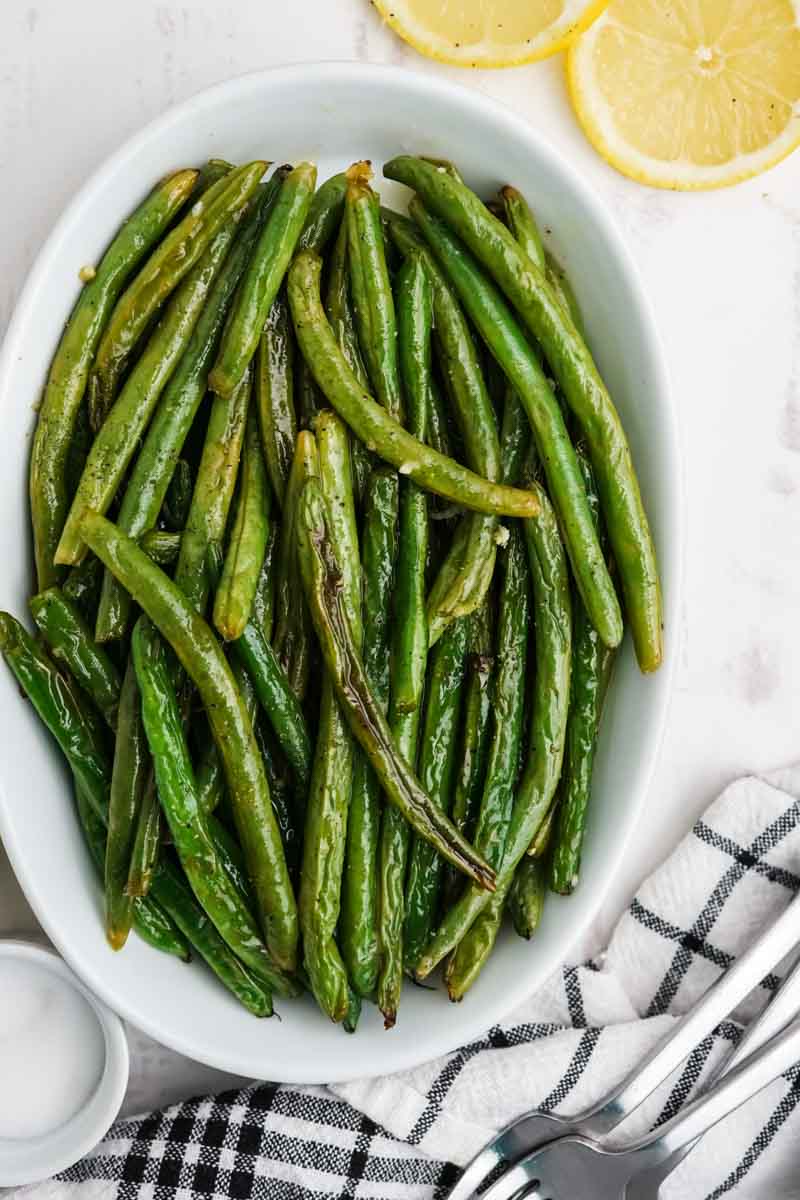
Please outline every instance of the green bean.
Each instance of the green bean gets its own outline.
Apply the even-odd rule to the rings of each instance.
[[[427,599],[429,626],[429,642],[432,647],[453,621],[469,615],[479,607],[488,592],[494,572],[498,539],[502,536],[496,518],[470,513],[461,518],[449,550],[444,559],[435,578]]]
[[[104,868],[106,937],[113,950],[120,950],[126,942],[133,918],[133,896],[126,890],[138,819],[150,766],[150,760],[140,714],[140,697],[133,665],[129,659],[122,686],[108,807],[108,828]]]
[[[510,379],[526,408],[564,532],[573,572],[582,597],[603,640],[608,644],[617,645],[622,635],[622,620],[616,595],[598,541],[576,457],[559,405],[529,343],[499,291],[482,272],[475,261],[450,233],[445,225],[430,215],[416,198],[412,203],[412,212],[437,256],[445,266],[467,310]]]
[[[295,967],[297,939],[296,909],[278,831],[272,812],[266,779],[251,725],[226,660],[213,633],[176,584],[148,559],[135,543],[98,514],[90,513],[84,519],[82,531],[91,548],[114,574],[159,629],[197,689],[207,713],[224,766],[229,796],[239,837],[244,850],[258,905],[258,914],[272,957],[278,966],[289,971]]]
[[[29,605],[34,620],[55,659],[66,666],[77,683],[91,698],[112,728],[116,726],[117,714],[122,682],[118,669],[103,649],[95,643],[90,629],[77,605],[58,588],[54,587],[31,598]]]
[[[133,899],[133,926],[137,933],[147,944],[160,951],[179,958],[186,963],[191,960],[191,954],[189,942],[168,914],[165,908],[152,897]],[[106,825],[99,817],[75,780],[74,785],[76,809],[86,844],[98,875],[103,879],[106,850]]]
[[[252,912],[255,908],[243,854],[239,845],[234,836],[216,815],[210,814],[206,818],[207,828],[221,867],[234,887],[241,902]]]
[[[496,870],[503,862],[505,842],[512,811],[521,748],[531,603],[525,554],[520,531],[513,527],[505,554],[503,575],[499,598],[495,670],[493,683],[490,724],[491,732],[485,780],[474,837],[475,844]]]
[[[298,428],[313,431],[318,415],[324,405],[325,401],[303,356],[299,354],[297,363],[295,392],[298,417]]]
[[[429,555],[430,531],[427,495],[409,478],[400,481],[398,538],[393,620],[393,643],[390,661],[390,695],[389,728],[398,752],[413,771],[416,765],[418,736],[428,648],[428,633],[425,603],[426,566]],[[403,814],[390,804],[384,805],[380,833],[378,941],[380,953],[377,999],[387,1029],[395,1025],[403,978],[403,938],[406,872],[412,831]],[[423,404],[421,391],[409,395],[409,432],[421,440],[425,435],[430,411]],[[407,702],[411,700],[411,711],[403,713],[396,706],[397,680],[401,675],[405,682]]]
[[[168,566],[174,563],[178,556],[180,550],[181,534],[155,529],[150,529],[139,540],[140,546],[154,562],[161,566]]]
[[[278,541],[278,526],[271,521],[262,566],[254,598],[251,619],[265,640],[271,643],[274,616],[276,573],[276,564]]]
[[[320,471],[315,437],[307,431],[301,431],[298,435],[284,506],[276,571],[276,588],[275,607],[277,616],[273,645],[279,664],[287,676],[296,695],[302,703],[307,689],[310,664],[310,644],[311,636],[310,617],[301,593],[296,547],[295,524],[297,502],[304,483]]]
[[[184,883],[177,869],[170,863],[165,863],[160,869],[154,885],[161,904],[214,973],[248,1011],[259,1017],[271,1017],[273,1009],[270,990],[261,980],[256,978],[233,953],[220,936],[208,916],[196,902],[190,890]]]
[[[507,907],[511,915],[515,931],[519,936],[529,940],[535,933],[541,918],[544,903],[545,889],[545,869],[542,862],[525,856],[517,867],[507,901]]]
[[[369,388],[369,382],[360,349],[354,323],[354,318],[349,291],[348,223],[346,214],[340,227],[328,267],[328,279],[325,300],[326,315],[339,348],[362,387]]]
[[[170,531],[182,531],[186,523],[193,489],[193,484],[191,467],[185,459],[180,458],[176,461],[173,474],[168,486],[161,509],[161,515],[164,523]]]
[[[79,815],[92,858],[102,878],[104,873],[111,768],[111,764],[86,705],[23,627],[9,614],[0,612],[0,652],[42,721],[54,737],[68,761],[74,775]],[[144,939],[163,951],[188,959],[187,948],[175,929],[168,925],[161,911],[148,900],[134,902],[133,924]]]
[[[493,950],[502,921],[504,903],[493,900],[483,908],[476,918],[465,936],[456,948],[446,965],[444,976],[450,1001],[459,1002],[476,979]]]
[[[381,816],[380,784],[363,753],[357,751],[349,809],[339,928],[341,951],[352,987],[359,996],[370,997],[375,992],[379,965],[378,924],[378,852]],[[391,637],[391,605],[397,538],[398,504],[398,478],[396,472],[381,468],[370,475],[366,488],[362,527],[361,547],[363,580],[363,656],[365,672],[377,701],[385,712],[388,705]]]
[[[63,574],[53,562],[71,498],[66,475],[69,454],[95,351],[114,305],[133,269],[160,237],[192,189],[198,172],[184,169],[164,179],[124,223],[105,252],[91,280],[83,286],[52,361],[34,435],[30,463],[29,489],[38,587],[41,591],[58,582]]]
[[[452,440],[448,416],[440,388],[431,377],[429,392],[427,432],[425,439],[430,446],[446,457],[454,458]]]
[[[255,388],[263,450],[268,474],[278,503],[282,506],[296,440],[297,430],[294,402],[294,340],[285,296],[282,290],[274,301],[260,337],[255,372]]]
[[[208,160],[199,171],[197,180],[193,194],[193,199],[207,192],[209,188],[228,175],[234,169],[232,164],[226,160],[213,158]]]
[[[377,1002],[387,1030],[396,1024],[404,973],[403,938],[407,865],[413,830],[398,808],[389,804],[384,806],[382,815],[379,869],[379,939],[380,961],[377,988]],[[416,765],[421,709],[419,705],[413,712],[396,714],[390,706],[389,723],[392,738],[398,753],[412,770]]]
[[[162,829],[162,815],[156,785],[155,776],[151,768],[145,784],[132,846],[126,892],[135,897],[147,896],[150,892],[153,878],[161,857]]]
[[[0,647],[9,666],[65,754],[75,777],[78,813],[93,860],[102,878],[106,852],[106,831],[111,770],[108,758],[99,749],[91,733],[91,725],[78,698],[18,622],[7,614],[0,614]],[[206,958],[202,913],[193,905],[171,903],[174,898],[164,882],[164,876],[169,874],[162,864],[153,883],[153,896],[134,900],[134,927],[143,938],[157,948],[185,959],[190,956],[183,933]],[[233,955],[221,955],[227,965],[221,977],[241,974]],[[219,965],[209,959],[216,971]]]
[[[238,483],[238,496],[221,578],[216,591],[213,613],[214,625],[225,641],[231,641],[242,635],[250,618],[268,537],[271,495],[266,473],[256,415],[251,404],[248,413]]]
[[[582,315],[578,301],[570,282],[564,270],[552,254],[545,252],[545,269],[548,282],[564,308],[581,337],[585,340],[585,329]]]
[[[171,375],[188,344],[212,284],[220,269],[230,242],[230,229],[217,237],[173,297],[161,321],[152,335],[142,356],[130,374],[93,444],[79,485],[72,503],[56,553],[56,561],[70,564],[78,563],[86,552],[77,532],[83,513],[89,510],[106,512],[122,481],[148,422]]]
[[[434,451],[409,434],[390,417],[386,411],[361,389],[336,344],[321,306],[319,295],[320,260],[306,251],[295,258],[289,273],[289,300],[300,347],[320,387],[333,407],[369,449],[373,447],[382,458],[424,487],[466,507],[489,513],[523,516],[536,515],[536,503],[531,493],[489,482]]]
[[[78,411],[72,438],[68,450],[65,474],[66,480],[67,494],[71,497],[77,488],[84,468],[94,435],[90,425],[88,405],[82,403]]]
[[[437,806],[445,813],[449,812],[456,761],[457,740],[465,674],[468,622],[462,619],[450,625],[431,654],[426,693],[425,716],[418,769],[420,783]],[[404,964],[413,973],[416,962],[426,945],[437,917],[442,877],[442,860],[427,840],[416,835],[412,846],[407,879],[404,931]]]
[[[410,256],[403,264],[397,277],[398,344],[402,378],[407,401],[409,431],[421,441],[425,438],[428,422],[430,393],[431,334],[433,322],[432,294],[429,280],[420,258]],[[417,685],[418,657],[427,655],[428,625],[411,618],[397,627],[394,643],[394,666],[392,676],[392,701],[395,711],[399,713],[411,711],[421,701]],[[416,564],[410,562],[404,553],[401,557],[404,572],[416,571]]]
[[[545,270],[545,253],[541,235],[532,212],[523,194],[513,186],[507,185],[500,189],[500,198],[506,223],[514,239],[533,264],[540,272]]]
[[[345,203],[345,209],[348,226],[348,248],[355,323],[369,378],[378,400],[395,421],[402,422],[404,408],[398,361],[396,315],[384,246],[378,197],[368,183],[373,173],[367,162],[353,164],[347,171],[348,185]]]
[[[555,794],[549,810],[539,829],[532,840],[528,850],[528,855],[533,858],[543,858],[548,851],[556,816],[560,803],[560,787]]]
[[[302,708],[285,673],[282,669],[273,650],[252,620],[242,634],[232,645],[233,652],[246,669],[253,683],[259,701],[294,772],[298,787],[304,792],[308,789],[313,753],[313,747]]]
[[[451,160],[427,155],[421,156],[424,161],[432,165],[439,171],[447,174],[457,181],[463,182],[463,178],[459,170]]]
[[[348,239],[347,216],[342,219],[328,268],[328,279],[325,300],[326,315],[340,349],[346,360],[363,387],[368,387],[368,381],[357,338],[349,292]],[[355,493],[360,504],[363,499],[371,469],[370,455],[361,442],[354,437],[351,447],[352,465]]]
[[[90,382],[90,411],[95,431],[101,427],[113,402],[119,380],[139,339],[160,307],[205,253],[223,227],[240,214],[256,187],[267,166],[262,160],[235,169],[212,185],[192,205],[185,217],[161,242],[116,304],[96,352]]]
[[[413,186],[436,214],[446,220],[496,279],[543,350],[566,399],[584,434],[596,477],[612,550],[619,569],[624,597],[640,668],[647,673],[658,668],[662,659],[662,603],[656,555],[628,443],[619,416],[586,345],[549,284],[502,224],[493,218],[469,190],[431,168],[405,157],[387,164],[383,173]],[[618,637],[603,640],[615,645]]]
[[[279,180],[275,176],[266,184],[259,187],[209,294],[186,350],[166,386],[130,475],[117,520],[118,526],[131,536],[137,537],[155,525],[177,460],[206,391],[208,371],[216,351],[227,311],[256,239],[265,213],[277,194]],[[96,629],[97,640],[103,641],[124,635],[130,616],[130,601],[108,573],[103,580],[103,591]]]
[[[465,457],[472,469],[491,479],[499,479],[501,466],[500,451],[495,419],[474,340],[466,319],[451,285],[416,226],[406,218],[390,212],[388,216],[391,235],[405,258],[416,257],[421,261],[431,283],[436,344],[439,352],[439,361],[464,445]]]
[[[490,616],[490,597],[470,618],[469,650],[463,709],[461,752],[453,792],[451,819],[459,832],[471,840],[480,804],[490,744],[490,718],[492,703],[492,685],[494,664],[492,632]],[[450,902],[455,899],[461,883],[458,873],[448,869],[445,885],[445,898]]]
[[[492,699],[492,737],[483,792],[474,838],[475,844],[496,869],[501,866],[513,808],[522,736],[530,601],[524,550],[520,531],[514,527],[506,553],[504,576],[500,596],[497,638],[497,668]],[[504,910],[504,900],[494,903],[494,898],[478,915],[448,961],[445,976],[451,1000],[460,999],[479,973],[494,945]]]
[[[304,835],[299,897],[299,911],[304,950],[304,964],[320,1008],[334,1021],[344,1020],[351,1003],[347,973],[334,937],[339,917],[354,751],[352,739],[336,698],[332,682],[327,674],[323,682],[318,733]],[[316,425],[321,487],[327,509],[332,546],[341,570],[339,584],[344,615],[356,648],[360,648],[363,638],[361,611],[361,577],[349,453],[349,434],[340,419],[328,410],[323,410]]]
[[[298,551],[304,588],[323,655],[344,714],[354,736],[364,750],[378,776],[386,795],[417,831],[428,838],[439,852],[483,887],[493,890],[494,873],[431,801],[408,766],[395,750],[386,719],[369,686],[340,595],[341,568],[333,550],[325,502],[316,480],[309,480],[300,498],[297,517]]]
[[[273,810],[280,829],[287,866],[293,880],[297,878],[301,848],[301,836],[304,817],[306,796],[293,784],[292,775],[287,762],[268,725],[259,720],[256,725],[256,734],[269,784]]]
[[[542,507],[538,520],[523,523],[530,572],[535,628],[535,672],[527,757],[522,779],[515,794],[496,891],[499,901],[505,899],[516,868],[548,812],[561,773],[568,707],[571,651],[571,610],[567,566],[555,512],[543,489],[534,483]],[[470,885],[444,918],[417,966],[417,978],[423,978],[461,941],[487,903],[481,891]]]
[[[346,173],[339,173],[327,179],[318,189],[313,196],[298,244],[298,249],[312,250],[321,254],[333,236],[342,219],[347,183]]]
[[[575,612],[570,704],[560,800],[555,823],[553,847],[549,865],[549,883],[552,890],[564,894],[573,892],[578,880],[588,804],[590,800],[593,766],[603,708],[614,665],[614,653],[603,646],[591,624],[584,608],[578,603]],[[596,515],[598,506],[591,467],[580,449],[579,458]]]
[[[502,477],[505,482],[514,483],[519,481],[530,439],[530,425],[517,393],[507,382],[504,391],[502,424],[500,437],[502,468]]]
[[[206,814],[210,814],[217,810],[225,797],[225,788],[224,773],[216,746],[207,728],[207,722],[203,719],[203,729],[204,739],[201,744],[201,751],[196,769],[196,782],[199,808]]]
[[[211,390],[228,398],[240,383],[256,351],[261,333],[293,254],[308,214],[316,182],[316,168],[311,163],[301,163],[288,174],[282,183],[278,196],[260,236],[253,256],[240,285],[209,380]]]
[[[432,256],[416,234],[410,238],[400,226],[397,240],[407,260],[413,256],[419,260],[431,282],[438,357],[463,440],[467,465],[480,474],[494,481],[500,477],[500,451],[493,411],[470,330],[453,292]],[[490,584],[495,565],[497,522],[494,518],[470,514],[462,519],[462,530],[440,567],[428,599],[429,638],[432,646],[451,622],[474,611],[480,604]]]
[[[261,940],[255,920],[243,904],[223,868],[197,800],[197,793],[184,733],[182,719],[160,637],[147,617],[139,617],[132,636],[132,654],[141,697],[142,720],[155,769],[159,797],[181,865],[201,906],[208,914],[223,939],[256,977],[271,988],[292,991],[287,982],[275,969]]]
[[[27,694],[38,714],[58,743],[87,799],[101,818],[106,819],[110,773],[109,756],[101,739],[99,723],[93,721],[68,681],[57,669],[20,623],[8,613],[0,612],[0,650],[23,691]]]
[[[79,566],[71,568],[66,577],[62,586],[63,594],[77,605],[90,628],[94,623],[98,605],[103,575],[102,566],[94,556],[88,554]]]
[[[208,565],[209,548],[213,546],[221,550],[237,477],[251,394],[251,381],[249,372],[229,400],[215,397],[212,403],[201,460],[197,473],[191,507],[183,535],[175,575],[175,582],[200,614],[205,612],[211,587]]]

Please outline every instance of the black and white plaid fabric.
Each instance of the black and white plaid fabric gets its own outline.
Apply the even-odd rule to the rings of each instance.
[[[434,1200],[445,1195],[463,1165],[498,1128],[530,1106],[570,1113],[598,1098],[617,1081],[697,998],[800,887],[800,766],[763,777],[743,779],[725,790],[663,866],[644,885],[616,929],[606,954],[590,965],[564,968],[517,1013],[462,1050],[402,1075],[324,1089],[261,1084],[217,1097],[193,1100],[143,1118],[119,1121],[94,1153],[55,1180],[20,1191],[29,1200],[107,1200],[193,1200],[198,1198],[285,1200]],[[796,1200],[800,1195],[800,1072],[787,1064],[786,1074],[708,1135],[662,1187],[662,1200],[764,1200]],[[767,1000],[779,980],[780,971],[767,977],[732,1020],[723,1023],[625,1127],[625,1133],[662,1121],[677,1111],[739,1035],[738,1021],[747,1021]]]

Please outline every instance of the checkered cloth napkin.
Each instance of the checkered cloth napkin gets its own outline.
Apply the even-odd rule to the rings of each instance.
[[[170,1200],[263,1198],[267,1200],[432,1200],[444,1196],[469,1158],[503,1125],[530,1107],[570,1114],[598,1099],[628,1071],[788,902],[800,885],[800,764],[762,778],[749,777],[728,787],[669,858],[644,885],[617,926],[607,952],[591,964],[563,968],[518,1011],[475,1042],[446,1057],[400,1075],[326,1088],[263,1083],[213,1098],[196,1099],[141,1118],[120,1120],[95,1152],[55,1180],[19,1191],[29,1200],[91,1200],[99,1198]],[[662,1187],[662,1200],[715,1200],[720,1197],[786,1200],[800,1198],[800,1068],[794,1068],[711,1132]],[[779,973],[769,975],[736,1013],[709,1037],[624,1129],[634,1133],[675,1113],[739,1037],[740,1026],[764,1005],[779,982]]]

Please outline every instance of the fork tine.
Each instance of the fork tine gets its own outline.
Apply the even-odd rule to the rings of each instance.
[[[515,1200],[519,1196],[525,1196],[526,1200],[542,1200],[542,1194],[539,1190],[540,1181],[535,1173],[523,1162],[509,1168],[486,1192],[482,1193],[480,1200]],[[561,1200],[561,1197],[549,1196],[545,1200]]]
[[[463,1173],[448,1195],[447,1200],[470,1200],[481,1185],[486,1183],[491,1175],[500,1168],[506,1169],[521,1157],[537,1147],[570,1130],[563,1127],[559,1129],[556,1119],[534,1111],[512,1121],[495,1136],[468,1164]],[[550,1127],[543,1131],[542,1127],[545,1120]]]

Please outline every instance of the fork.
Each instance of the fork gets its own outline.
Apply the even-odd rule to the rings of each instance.
[[[789,1024],[800,1012],[800,957],[787,974],[764,1011],[745,1030],[732,1054],[723,1062],[718,1070],[720,1076],[726,1074],[752,1055]],[[632,1181],[625,1194],[627,1200],[657,1200],[658,1191],[662,1183],[684,1158],[698,1144],[699,1140],[683,1147],[657,1166],[645,1171]],[[705,1089],[712,1085],[710,1080],[705,1084]]]
[[[609,1149],[579,1136],[563,1137],[549,1143],[523,1158],[482,1195],[482,1200],[510,1200],[522,1192],[528,1200],[624,1200],[627,1184],[640,1172],[672,1158],[684,1147],[692,1144],[713,1126],[752,1097],[800,1057],[800,1021],[795,1021],[785,1030],[659,1128],[632,1141],[623,1149]]]
[[[777,919],[728,969],[678,1022],[665,1040],[653,1048],[641,1063],[634,1067],[618,1086],[593,1106],[570,1118],[532,1111],[510,1123],[470,1162],[449,1195],[448,1200],[468,1200],[485,1179],[502,1165],[513,1164],[523,1156],[555,1139],[575,1135],[587,1138],[600,1138],[629,1116],[716,1026],[731,1010],[735,1008],[778,962],[797,946],[797,931],[800,926],[800,897],[799,893]]]

